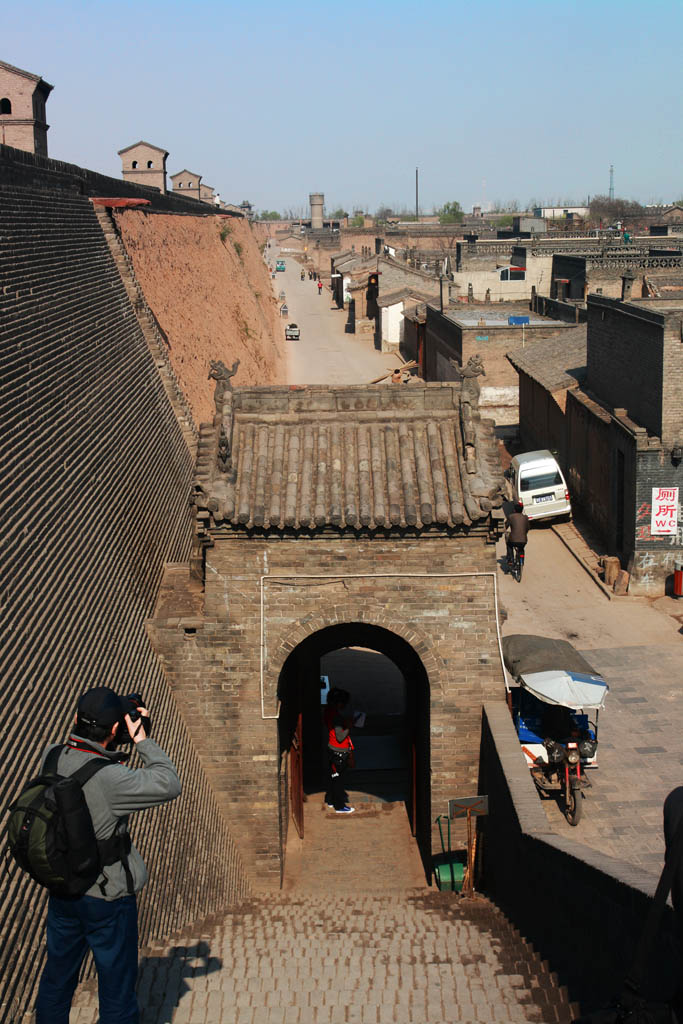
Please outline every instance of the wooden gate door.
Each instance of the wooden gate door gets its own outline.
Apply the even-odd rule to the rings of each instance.
[[[299,711],[297,721],[290,748],[290,797],[292,817],[299,836],[303,839],[304,833],[303,764],[302,749],[302,715]]]
[[[415,837],[417,832],[417,756],[415,736],[413,732],[411,743],[410,774],[410,820],[412,837]]]

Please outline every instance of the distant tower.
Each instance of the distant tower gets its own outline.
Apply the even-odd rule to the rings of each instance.
[[[610,175],[609,196],[609,200],[612,201],[614,200],[614,170],[613,165],[610,165]]]
[[[139,184],[157,188],[162,194],[166,194],[166,161],[169,153],[161,148],[144,141],[140,141],[117,152],[122,160],[122,174],[124,179]]]
[[[189,171],[186,169],[171,176],[171,180],[173,184],[173,193],[181,193],[189,197],[199,200],[200,198],[201,180],[202,176]]]
[[[36,75],[0,61],[0,143],[47,157],[48,153],[47,143],[46,102],[53,87]]]
[[[313,193],[309,195],[311,215],[311,226],[313,230],[322,230],[323,226],[324,193]]]

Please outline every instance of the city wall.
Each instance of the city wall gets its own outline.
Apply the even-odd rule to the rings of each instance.
[[[100,176],[21,153],[15,162],[5,146],[0,152],[0,341],[3,351],[1,412],[3,427],[3,563],[0,584],[5,625],[0,642],[0,667],[5,705],[13,709],[0,738],[3,807],[36,770],[44,744],[67,737],[78,696],[90,686],[108,685],[123,693],[141,690],[152,711],[155,735],[177,763],[185,791],[177,802],[140,816],[133,826],[134,838],[150,867],[150,881],[140,900],[141,942],[166,936],[240,898],[248,891],[241,862],[177,706],[145,635],[144,622],[153,609],[164,562],[187,558],[192,538],[188,501],[193,469],[189,450],[90,200],[83,195],[84,182],[103,192]],[[17,870],[6,879],[0,900],[3,924],[0,963],[0,1021],[18,1020],[30,1005],[43,961],[45,893]]]

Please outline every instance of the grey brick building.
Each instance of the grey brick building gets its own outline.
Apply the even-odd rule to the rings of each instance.
[[[640,299],[628,302],[590,294],[587,305],[588,320],[585,365],[580,365],[581,345],[515,350],[508,357],[520,374],[520,423],[524,443],[557,449],[568,478],[573,500],[584,510],[609,549],[631,573],[630,590],[633,594],[661,595],[670,584],[676,563],[683,557],[683,536],[680,501],[683,490],[683,302]],[[672,493],[678,488],[678,528],[673,535],[660,535],[652,533],[653,492],[660,488]]]

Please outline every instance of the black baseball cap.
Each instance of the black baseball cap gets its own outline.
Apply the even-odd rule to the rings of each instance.
[[[80,721],[87,725],[111,728],[116,722],[120,721],[124,713],[124,709],[120,697],[111,689],[107,687],[96,687],[85,692],[78,701],[77,714]]]

